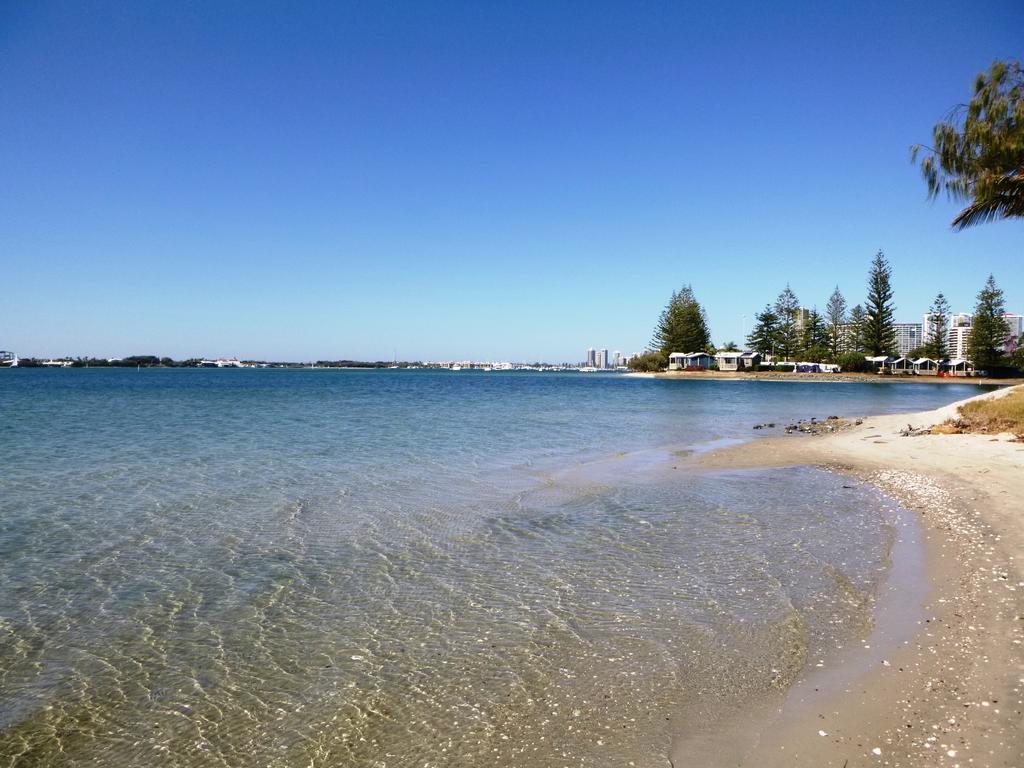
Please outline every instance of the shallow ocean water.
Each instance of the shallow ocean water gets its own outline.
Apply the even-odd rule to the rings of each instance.
[[[360,766],[665,765],[671,739],[780,694],[812,658],[870,629],[873,595],[887,568],[895,504],[870,487],[812,468],[719,473],[672,470],[674,451],[725,439],[748,439],[756,422],[931,408],[975,393],[970,386],[655,381],[600,375],[406,371],[5,370],[0,379],[0,765]]]

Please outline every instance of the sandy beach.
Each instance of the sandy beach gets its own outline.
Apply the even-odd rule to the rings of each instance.
[[[861,424],[832,434],[771,437],[694,457],[698,467],[721,469],[814,465],[855,476],[878,486],[918,515],[914,531],[903,532],[922,541],[912,549],[924,553],[924,587],[915,591],[900,581],[900,550],[894,551],[892,574],[877,600],[876,631],[855,648],[838,649],[836,656],[819,662],[790,692],[781,711],[766,719],[755,745],[721,765],[766,766],[1024,766],[1024,456],[1024,444],[1011,436],[975,434],[900,436],[902,430],[936,425],[956,415],[960,402],[934,411],[865,418]],[[683,744],[674,753],[674,766],[696,765]],[[1003,388],[978,397],[1001,397],[1012,390]]]
[[[1024,379],[996,379],[981,377],[944,377],[917,375],[890,375],[882,376],[875,373],[799,373],[766,371],[748,372],[707,370],[703,371],[670,371],[655,373],[631,372],[623,375],[634,377],[673,380],[765,381],[848,383],[934,384],[938,385],[957,384],[967,384],[1005,386],[1024,385]]]

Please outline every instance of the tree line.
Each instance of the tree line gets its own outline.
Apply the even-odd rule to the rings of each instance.
[[[754,325],[746,340],[749,349],[774,360],[840,364],[847,371],[866,370],[866,357],[897,354],[897,334],[891,264],[880,250],[869,265],[866,299],[851,308],[837,285],[820,313],[816,305],[806,310],[788,283],[773,302],[754,315]],[[734,341],[717,348],[712,344],[705,312],[690,284],[673,293],[657,321],[648,352],[629,362],[635,370],[662,370],[668,366],[668,356],[674,352],[715,352],[739,350]],[[1024,369],[1024,336],[1007,346],[1016,350],[1005,354],[1010,331],[1003,316],[1005,309],[1003,294],[991,274],[978,294],[967,345],[968,357],[977,368],[997,372],[1011,368]],[[939,292],[928,309],[928,322],[922,325],[922,344],[910,352],[910,356],[947,359],[951,310],[943,293]]]
[[[837,285],[827,302],[823,315],[815,308],[803,310],[788,284],[775,301],[755,316],[755,326],[747,340],[754,351],[788,360],[797,357],[810,362],[833,362],[852,368],[866,356],[897,355],[897,328],[891,267],[883,252],[879,251],[872,260],[868,275],[866,301],[847,310],[847,302]],[[1003,292],[997,286],[992,274],[978,293],[967,344],[967,355],[977,368],[994,369],[1009,367],[1024,367],[1024,360],[1014,359],[1003,353],[1009,339],[1010,330],[1003,316],[1005,309]],[[922,343],[908,353],[910,357],[942,360],[948,357],[949,328],[952,317],[949,304],[943,293],[939,292],[927,310],[928,320],[922,323]]]
[[[171,368],[191,368],[199,366],[201,359],[195,358],[180,360],[152,355],[132,355],[124,358],[114,359],[87,357],[60,358],[69,362],[71,367],[80,368],[150,368],[154,367]],[[402,368],[423,364],[419,362],[367,361],[346,360],[320,360],[314,364],[320,367],[369,368],[388,368],[396,364]],[[23,357],[19,359],[19,367],[29,368],[44,367],[45,358]],[[277,367],[304,367],[309,364],[296,362],[285,362],[245,361],[254,363],[271,365]]]
[[[127,368],[144,367],[190,367],[198,364],[198,359],[194,360],[177,361],[169,357],[162,357],[151,355],[134,355],[123,358],[114,359],[87,357],[60,358],[70,363],[70,367],[123,367]],[[23,357],[19,359],[18,367],[42,367],[44,363],[44,358]]]
[[[776,299],[754,316],[754,327],[746,339],[751,349],[763,355],[786,360],[799,359],[814,363],[829,362],[852,366],[866,356],[893,354],[896,348],[895,309],[891,266],[880,250],[873,259],[869,270],[866,301],[850,308],[838,286],[833,290],[822,314],[816,307],[804,309],[788,283]]]

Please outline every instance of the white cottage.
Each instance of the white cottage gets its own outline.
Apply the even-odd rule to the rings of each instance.
[[[680,353],[670,353],[668,357],[668,370],[682,370],[685,366],[686,353]]]
[[[749,369],[758,366],[762,363],[762,355],[758,352],[744,352],[740,357],[743,367]]]
[[[899,357],[891,357],[882,363],[882,368],[894,373],[908,373],[912,368],[912,362],[906,357],[901,356]]]
[[[724,351],[716,354],[715,357],[719,370],[724,371],[736,371],[744,368],[744,362],[742,353],[738,351]]]
[[[957,358],[948,361],[944,366],[946,375],[958,377],[964,377],[969,375],[973,370],[969,361],[963,358]]]
[[[924,357],[912,361],[913,372],[918,375],[937,375],[940,365],[939,361]]]

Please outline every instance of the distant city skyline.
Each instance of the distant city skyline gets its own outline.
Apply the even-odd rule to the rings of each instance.
[[[663,3],[367,4],[311,3],[295,6],[9,3],[0,10],[0,135],[5,180],[0,207],[0,348],[38,356],[147,354],[254,359],[438,359],[575,360],[583,339],[615,339],[619,349],[643,349],[671,292],[689,283],[705,308],[715,343],[744,343],[754,315],[789,282],[804,306],[822,309],[836,283],[851,306],[864,300],[869,259],[881,247],[892,265],[898,321],[917,321],[940,290],[958,311],[972,311],[976,294],[991,271],[1014,311],[1024,310],[1023,221],[997,222],[954,235],[948,224],[959,207],[942,199],[931,205],[908,146],[930,140],[932,125],[969,96],[973,79],[995,59],[1019,57],[1024,5],[998,0],[981,9],[969,3],[842,6],[804,2],[716,6]]]
[[[600,369],[612,369],[625,366],[630,358],[629,354],[623,354],[619,349],[612,352],[606,347],[599,349],[592,347],[588,347],[585,352],[584,358],[581,362],[582,366]]]

